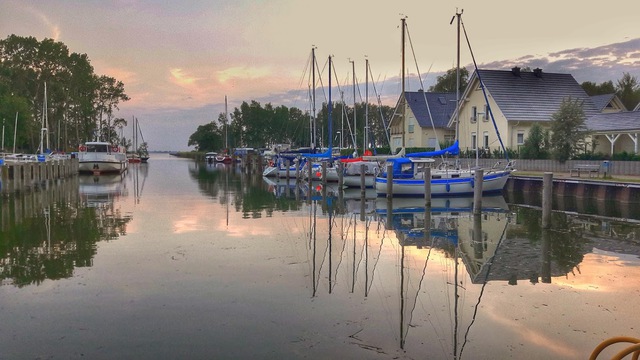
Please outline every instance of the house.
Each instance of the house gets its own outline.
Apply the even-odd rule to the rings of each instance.
[[[472,74],[467,87],[461,97],[460,106],[449,121],[449,128],[455,128],[456,121],[459,117],[459,140],[461,150],[475,150],[477,146],[491,152],[502,148],[501,141],[506,149],[517,149],[523,145],[533,124],[538,122],[544,126],[549,124],[554,113],[558,110],[565,99],[571,99],[582,101],[585,114],[588,118],[601,112],[571,74],[545,73],[540,69],[526,72],[515,66],[512,70],[478,70]],[[491,121],[485,98],[485,91],[495,123]],[[480,85],[480,78],[484,86],[484,93]]]
[[[478,70],[472,74],[467,87],[460,97],[460,106],[456,109],[456,95],[452,93],[407,92],[400,97],[397,108],[390,125],[391,148],[410,147],[426,147],[435,148],[437,143],[451,143],[457,136],[461,150],[474,150],[478,147],[489,153],[502,150],[501,141],[506,149],[518,150],[524,143],[534,122],[547,127],[565,99],[581,100],[586,119],[585,124],[589,133],[584,150],[610,154],[622,152],[637,153],[640,149],[638,136],[640,132],[640,105],[633,111],[628,111],[616,94],[589,96],[571,74],[547,73],[538,68],[528,72],[515,67],[510,70]],[[485,97],[485,92],[495,124],[491,120]],[[484,86],[484,93],[480,85],[480,78]],[[459,119],[459,127],[455,126]]]
[[[603,95],[595,95],[590,97],[592,101],[600,113],[607,113],[616,112],[627,111],[625,106],[620,99],[616,94],[605,94]]]
[[[612,154],[625,152],[630,153],[638,153],[640,149],[639,145],[640,123],[640,110],[635,111],[626,111],[611,113],[606,112],[592,116],[586,119],[585,124],[591,133],[590,140],[593,146],[593,152],[607,154]]]
[[[448,122],[456,107],[456,93],[437,93],[420,91],[411,92],[407,91],[400,95],[396,108],[396,112],[390,121],[390,141],[392,150],[404,147],[412,147],[435,148],[440,144],[452,144],[455,137],[455,131],[448,127]]]

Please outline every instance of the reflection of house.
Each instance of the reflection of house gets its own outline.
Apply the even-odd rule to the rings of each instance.
[[[455,136],[454,130],[447,127],[448,122],[455,109],[456,93],[431,93],[420,90],[415,92],[406,92],[400,97],[397,108],[398,112],[394,114],[390,124],[391,148],[395,150],[403,146],[408,147],[419,147],[436,148],[437,143],[451,144]],[[405,136],[404,145],[402,137],[404,131]]]

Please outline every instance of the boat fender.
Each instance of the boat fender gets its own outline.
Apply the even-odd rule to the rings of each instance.
[[[446,185],[446,191],[449,192],[450,192],[450,185],[448,182]]]
[[[475,184],[475,179],[472,178],[470,184],[471,182],[471,187],[474,188]]]

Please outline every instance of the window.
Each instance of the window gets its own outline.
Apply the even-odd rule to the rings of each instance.
[[[394,148],[397,149],[401,147],[402,146],[401,141],[402,139],[398,137],[397,137],[393,139]]]
[[[471,110],[471,123],[475,123],[477,120],[477,107],[475,106],[473,106]]]
[[[429,138],[427,142],[427,147],[432,148],[436,148],[437,143],[436,138]]]
[[[489,109],[488,105],[485,104],[484,107],[484,113],[482,117],[483,121],[488,121],[489,119]]]
[[[524,132],[518,132],[517,135],[517,145],[523,145],[524,143]]]
[[[409,133],[413,133],[414,131],[414,124],[412,123],[411,122],[408,126],[408,131]]]
[[[471,136],[471,147],[474,151],[477,147],[477,135],[474,131]]]
[[[488,148],[489,146],[489,135],[487,131],[486,130],[483,134],[483,146],[484,148]]]

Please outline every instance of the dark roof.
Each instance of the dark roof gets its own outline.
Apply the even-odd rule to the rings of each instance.
[[[601,132],[614,131],[636,131],[640,130],[640,111],[628,111],[626,112],[603,113],[588,117],[585,122],[585,125],[589,131]]]
[[[430,92],[418,91],[416,92],[405,92],[405,97],[406,101],[421,127],[432,128],[431,119],[428,114],[430,112],[433,119],[433,125],[437,128],[442,128],[447,127],[447,124],[456,107],[456,93],[436,93]],[[429,112],[428,110],[425,101],[425,95],[429,105]]]
[[[607,105],[612,101],[615,95],[616,94],[605,94],[601,95],[597,95],[591,96],[591,99],[594,104],[595,107],[600,111],[604,110]]]
[[[552,116],[560,107],[563,100],[567,98],[576,99],[584,101],[584,111],[587,118],[599,112],[589,97],[571,74],[565,74],[537,72],[520,72],[516,76],[511,70],[478,70],[484,84],[486,88],[508,121],[550,121]],[[473,77],[478,76],[474,72]]]

